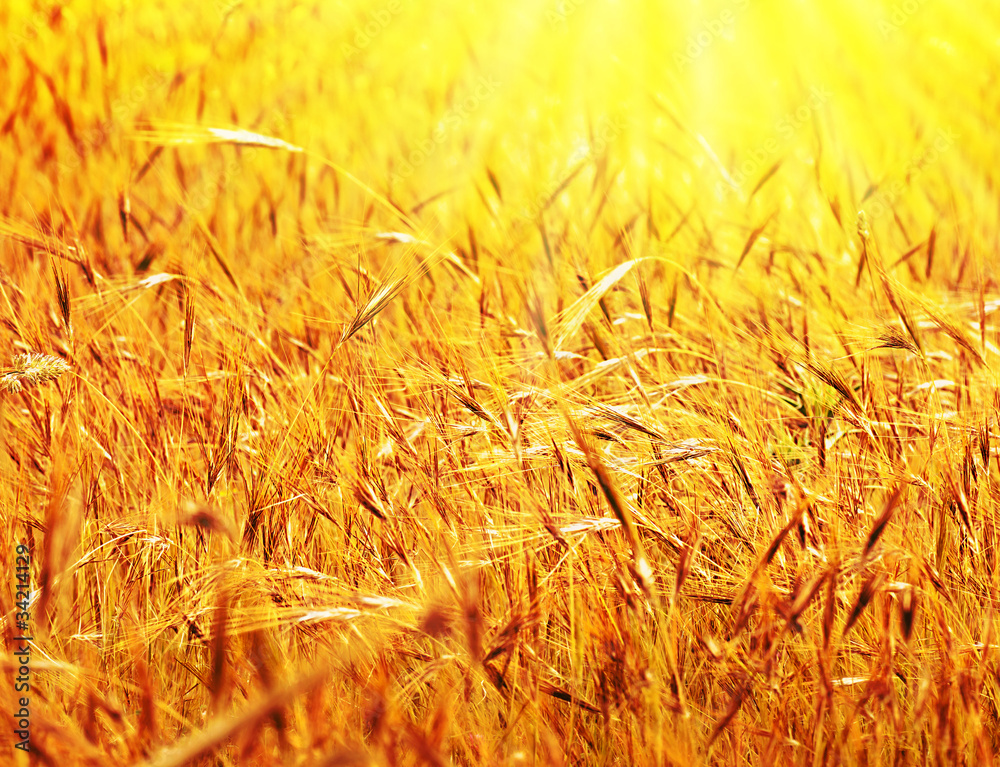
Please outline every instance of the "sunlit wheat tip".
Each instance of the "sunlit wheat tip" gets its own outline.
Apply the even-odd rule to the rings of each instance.
[[[166,145],[219,143],[285,150],[298,153],[304,150],[300,147],[274,137],[242,129],[231,129],[167,123],[157,123],[152,125],[138,127],[134,134],[135,139],[150,141]]]
[[[857,229],[859,237],[866,241],[871,238],[871,231],[868,216],[864,210],[860,210],[858,214],[857,225]]]
[[[36,352],[31,352],[14,356],[13,361],[13,367],[0,374],[0,387],[10,393],[17,393],[25,387],[30,387],[54,380],[70,370],[70,365],[63,359]]]

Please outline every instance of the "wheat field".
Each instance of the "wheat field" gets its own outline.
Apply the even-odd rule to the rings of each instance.
[[[1000,15],[988,0],[810,3],[787,0],[542,0],[526,3],[284,0],[179,4],[162,0],[13,0],[0,7],[0,482],[3,764],[86,765],[991,765],[1000,746],[998,410]]]

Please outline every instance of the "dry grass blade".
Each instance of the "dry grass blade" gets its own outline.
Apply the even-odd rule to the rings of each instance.
[[[589,313],[595,308],[607,292],[625,276],[637,264],[644,259],[635,259],[624,262],[611,270],[557,317],[554,324],[553,335],[555,339],[553,351],[560,351],[566,342],[578,331]]]
[[[865,556],[869,555],[884,532],[885,529],[892,517],[901,497],[903,490],[903,484],[898,484],[891,493],[881,513],[874,523],[867,539],[864,551]]]
[[[896,261],[891,264],[891,269],[905,262],[922,249],[925,245],[924,241],[912,246],[899,257]]]
[[[749,692],[749,687],[747,683],[743,683],[733,692],[726,710],[716,723],[708,742],[711,746],[718,738],[729,726],[740,710]]]
[[[627,506],[609,472],[597,453],[568,412],[564,414],[575,442],[586,458],[587,463],[593,473],[613,512],[625,530],[632,548],[633,556],[632,570],[634,576],[648,597],[652,592],[652,570],[647,559],[644,547],[634,523],[631,511]]]
[[[902,593],[900,599],[900,622],[903,639],[908,642],[912,636],[916,614],[919,602],[914,585],[907,584]]]
[[[190,734],[171,747],[161,751],[142,764],[141,767],[181,767],[220,748],[238,733],[251,730],[285,706],[319,686],[330,674],[330,670],[324,668],[293,682],[285,687],[276,689],[261,699],[249,705],[245,711],[234,717],[221,715],[208,723],[204,728]]]
[[[749,199],[751,202],[758,192],[777,172],[780,168],[783,162],[783,159],[779,159],[766,171],[751,191]]]
[[[980,365],[985,364],[985,359],[964,328],[955,321],[949,318],[940,310],[924,302],[923,308],[933,322],[961,348],[968,352]]]
[[[798,626],[798,620],[823,585],[829,575],[828,570],[823,570],[812,578],[804,587],[800,589],[790,607],[788,619],[790,624],[794,626]]]
[[[695,530],[690,540],[686,541],[682,549],[678,563],[676,576],[674,586],[673,598],[675,603],[681,592],[682,588],[690,573],[692,562],[699,552],[701,541],[702,532],[700,527]]]
[[[185,283],[184,298],[184,316],[183,361],[183,368],[186,374],[189,367],[191,351],[193,346],[194,336],[196,324],[194,288]]]
[[[754,245],[760,237],[766,227],[774,217],[776,213],[771,213],[760,225],[752,230],[745,243],[734,269],[734,271],[738,271],[747,256]],[[772,169],[772,173],[777,169],[777,165]]]
[[[962,482],[957,482],[953,479],[949,478],[949,483],[954,504],[962,524],[968,535],[975,542],[975,531],[973,527],[972,516],[969,501]]]
[[[226,277],[237,291],[242,295],[243,292],[241,287],[229,265],[228,261],[222,253],[222,248],[215,237],[199,216],[195,220],[196,227],[205,240],[214,258],[222,270]]]
[[[652,331],[654,330],[654,317],[648,281],[645,277],[642,270],[638,268],[637,273],[637,281],[643,313],[647,321],[648,328]]]
[[[886,576],[884,572],[878,572],[869,576],[863,585],[858,595],[857,599],[845,625],[844,632],[845,636],[852,629],[874,596],[886,580]]]
[[[132,135],[133,140],[151,142],[158,144],[157,150],[164,145],[224,144],[284,150],[295,153],[305,153],[303,148],[280,139],[258,133],[236,128],[228,129],[161,122],[138,128]],[[314,157],[347,178],[411,228],[415,228],[414,223],[403,210],[342,167],[331,161],[309,152],[308,157]]]
[[[766,551],[761,564],[770,564],[781,545],[789,533],[801,523],[805,506],[794,514],[774,538]]]
[[[729,450],[727,457],[733,469],[758,512],[761,511],[761,504],[760,499],[746,468],[742,452],[737,448],[735,443],[730,436],[728,441],[729,443]]]
[[[36,230],[23,222],[0,217],[0,236],[10,238],[31,248],[50,253],[60,258],[77,264],[84,265],[84,261],[75,246],[67,245],[59,240]]]
[[[930,279],[931,275],[935,251],[937,235],[937,227],[933,226],[927,240],[926,260],[925,269],[925,279]]]
[[[589,703],[574,695],[564,689],[547,682],[541,682],[539,685],[539,691],[561,701],[570,703],[592,714],[600,714],[601,710],[593,704]]]
[[[830,565],[826,582],[826,593],[822,621],[823,649],[829,648],[833,633],[833,628],[836,616],[837,600],[837,590],[840,573],[840,564],[838,560],[834,560]]]
[[[739,190],[740,186],[730,175],[714,150],[701,133],[695,133],[690,129],[685,126],[684,130],[688,131],[709,157],[725,181],[732,189]]]
[[[584,160],[576,165],[556,188],[547,198],[543,203],[539,211],[540,214],[548,209],[563,192],[588,163],[588,160]]]
[[[428,247],[432,249],[436,247],[427,240],[419,239],[413,235],[401,232],[378,232],[374,235],[377,239],[393,243]],[[453,251],[446,251],[440,256],[440,260],[450,264],[461,273],[473,281],[478,286],[481,281]]]
[[[137,128],[133,135],[134,139],[162,145],[205,144],[218,143],[284,150],[297,153],[302,152],[302,148],[279,139],[243,129],[208,127],[163,122]]]

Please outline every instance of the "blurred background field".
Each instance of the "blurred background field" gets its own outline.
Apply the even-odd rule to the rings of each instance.
[[[1000,745],[997,614],[998,205],[1000,16],[990,2],[805,3],[782,0],[653,3],[601,0],[501,4],[444,2],[26,2],[0,6],[0,362],[30,350],[63,358],[72,368],[57,380],[0,394],[0,518],[4,638],[13,646],[16,543],[33,551],[31,759],[9,748],[23,764],[632,764],[991,764]],[[2,730],[15,730],[16,693],[2,684]]]

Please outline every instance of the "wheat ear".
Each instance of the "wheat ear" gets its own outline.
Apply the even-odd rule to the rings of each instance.
[[[61,358],[35,352],[29,352],[13,357],[13,368],[5,370],[0,374],[0,388],[10,393],[17,393],[25,387],[30,387],[54,380],[70,370],[70,364]]]

